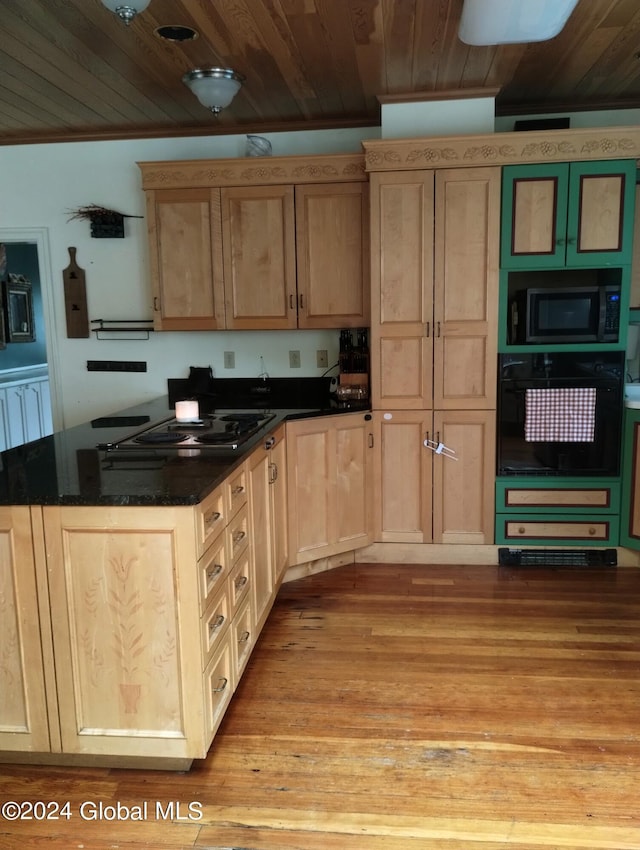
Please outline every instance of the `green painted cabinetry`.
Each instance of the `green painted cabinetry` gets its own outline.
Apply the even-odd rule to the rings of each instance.
[[[640,409],[626,408],[624,419],[622,468],[622,487],[620,545],[640,551]]]
[[[620,482],[619,478],[592,478],[570,477],[546,478],[515,476],[496,479],[496,545],[519,545],[570,546],[580,548],[587,546],[609,547],[619,545]]]
[[[501,263],[502,269],[579,268],[630,265],[633,239],[633,217],[635,201],[636,160],[603,161],[558,163],[524,166],[508,166],[503,169]]]

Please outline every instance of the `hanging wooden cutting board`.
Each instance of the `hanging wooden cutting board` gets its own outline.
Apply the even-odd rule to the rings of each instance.
[[[63,271],[64,292],[67,332],[67,338],[86,338],[90,336],[87,304],[85,272],[76,264],[76,247],[69,247],[70,263]]]

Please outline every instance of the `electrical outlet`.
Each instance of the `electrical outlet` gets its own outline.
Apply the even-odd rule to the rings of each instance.
[[[289,364],[290,368],[301,368],[300,350],[289,350]]]
[[[235,369],[235,352],[231,351],[224,351],[224,369]]]
[[[328,353],[326,349],[322,350],[317,350],[317,368],[328,368]]]

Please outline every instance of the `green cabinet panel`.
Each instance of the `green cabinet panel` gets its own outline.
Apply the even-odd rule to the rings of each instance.
[[[619,537],[619,515],[613,513],[575,516],[563,515],[558,511],[546,514],[530,513],[496,513],[496,529],[495,540],[496,544],[514,546],[529,545],[582,548],[591,546],[614,547],[618,545]]]
[[[612,477],[557,477],[509,476],[496,478],[496,512],[512,513],[545,514],[560,519],[567,515],[585,515],[610,513],[618,514],[620,510],[620,479]]]
[[[635,198],[636,160],[611,160],[517,166],[508,166],[503,169],[501,250],[501,267],[505,269],[524,269],[598,267],[627,265],[631,263]]]
[[[640,409],[626,408],[624,419],[622,465],[621,525],[620,536],[620,545],[640,551]]]

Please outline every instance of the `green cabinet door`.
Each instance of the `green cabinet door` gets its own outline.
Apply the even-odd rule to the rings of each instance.
[[[503,169],[501,250],[501,267],[505,269],[588,268],[629,265],[631,261],[635,199],[636,160],[612,160],[517,166],[508,166]]]

